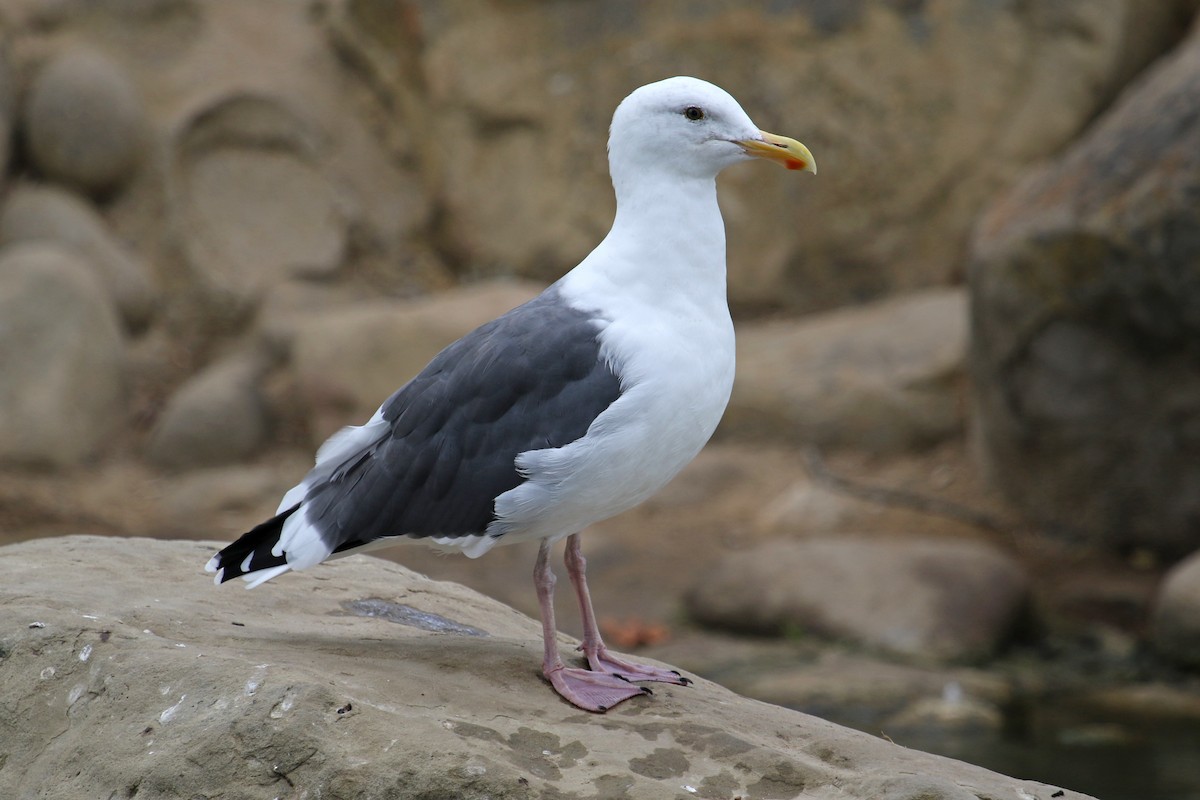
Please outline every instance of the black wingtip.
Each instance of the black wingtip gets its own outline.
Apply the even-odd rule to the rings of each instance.
[[[271,551],[281,536],[284,523],[299,507],[297,504],[258,525],[221,550],[212,558],[207,566],[217,573],[217,583],[223,583],[246,574],[281,565],[286,563],[286,556],[275,556]],[[242,569],[242,565],[246,560],[247,556],[251,556],[246,569]]]

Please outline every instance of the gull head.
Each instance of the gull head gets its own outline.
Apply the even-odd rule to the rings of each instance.
[[[623,100],[614,114],[609,137],[609,160],[615,183],[622,176],[651,172],[674,174],[680,177],[711,178],[727,166],[754,158],[763,158],[781,163],[788,168],[816,172],[815,162],[807,147],[795,140],[760,130],[731,95],[713,84],[692,77],[675,77],[640,87]]]

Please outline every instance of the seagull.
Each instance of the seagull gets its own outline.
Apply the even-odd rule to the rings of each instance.
[[[717,200],[716,175],[728,166],[760,157],[796,170],[816,171],[812,155],[801,142],[759,130],[732,96],[713,84],[692,77],[676,77],[639,87],[619,104],[612,121],[607,151],[617,210],[611,231],[582,262],[534,299],[481,326],[439,353],[420,373],[388,398],[366,424],[342,429],[319,447],[313,469],[283,497],[275,515],[221,550],[205,565],[218,584],[241,577],[251,588],[287,572],[358,552],[411,539],[478,558],[496,545],[540,541],[533,574],[543,629],[543,674],[561,698],[582,709],[598,713],[650,690],[636,682],[691,683],[677,672],[626,660],[610,651],[601,638],[587,585],[580,533],[590,525],[632,508],[656,493],[699,453],[717,426],[729,399],[735,371],[734,334],[726,296],[725,231]],[[580,605],[586,668],[567,667],[558,651],[553,600],[556,579],[550,565],[551,544],[566,537],[564,565]]]

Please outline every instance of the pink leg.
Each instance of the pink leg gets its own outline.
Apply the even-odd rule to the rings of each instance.
[[[534,581],[541,611],[544,642],[543,674],[564,699],[584,710],[602,712],[627,699],[650,692],[615,675],[575,668],[569,668],[564,665],[557,647],[553,595],[556,579],[549,566],[550,542],[543,539],[534,570]]]
[[[678,685],[687,685],[692,682],[675,671],[626,661],[611,654],[602,640],[598,627],[586,581],[586,560],[582,554],[580,533],[568,536],[564,560],[579,603],[584,630],[583,641],[580,648],[584,653],[590,669],[596,672],[615,675],[630,681],[653,681],[670,683]]]

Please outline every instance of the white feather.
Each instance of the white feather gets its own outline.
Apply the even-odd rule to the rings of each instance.
[[[390,428],[390,423],[383,419],[383,410],[381,406],[366,424],[359,426],[346,426],[326,440],[317,451],[314,469],[309,472],[301,482],[287,491],[276,510],[276,514],[282,513],[303,501],[312,487],[326,480],[344,463],[380,440]]]
[[[321,466],[328,462],[335,464],[339,464],[375,442],[390,425],[383,417],[383,410],[381,406],[365,425],[359,426],[346,426],[328,438],[319,448],[316,455],[316,465]]]
[[[284,522],[279,541],[272,547],[272,554],[278,557],[285,555],[290,568],[298,570],[307,568],[323,561],[331,555],[332,549],[323,539],[320,532],[309,520],[307,506],[303,505]]]
[[[251,573],[240,576],[247,584],[245,589],[252,589],[273,578],[290,570],[292,566],[285,564]]]

